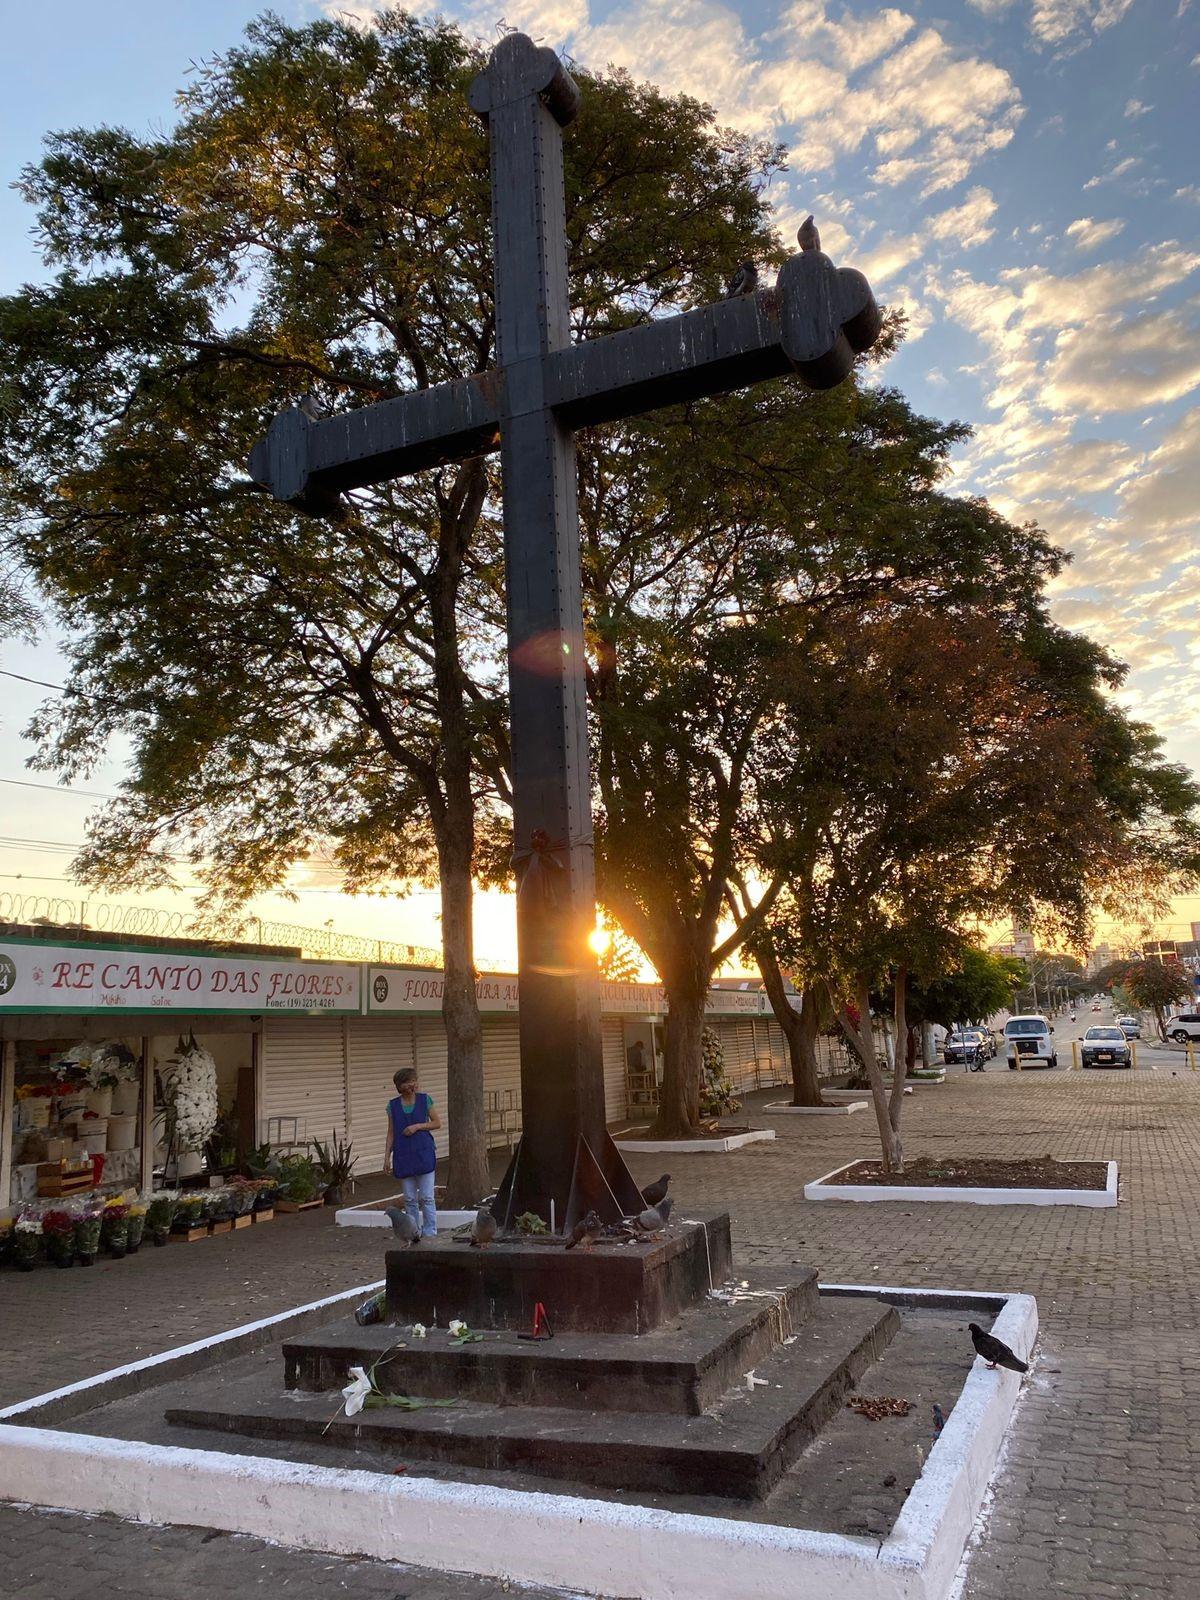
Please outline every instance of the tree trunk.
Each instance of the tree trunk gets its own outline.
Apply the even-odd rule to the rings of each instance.
[[[922,1022],[920,1030],[920,1051],[922,1067],[927,1068],[935,1065],[937,1052],[934,1040],[933,1027],[932,1023]]]
[[[665,1139],[694,1137],[698,1130],[702,1045],[707,989],[707,982],[698,983],[692,978],[664,980],[668,1004],[665,1035],[664,1077],[660,1092],[659,1110],[650,1130],[650,1137]]]
[[[894,975],[894,1074],[888,1109],[889,1121],[894,1141],[893,1148],[900,1161],[898,1170],[902,1169],[902,1151],[899,1135],[904,1089],[910,1054],[910,1031],[907,1025],[906,995],[908,975],[906,967],[900,965]]]
[[[869,1084],[880,1136],[884,1170],[889,1173],[901,1173],[903,1169],[903,1151],[898,1132],[893,1126],[882,1072],[876,1052],[870,1014],[870,984],[864,979],[859,981],[856,1002],[859,1013],[859,1025],[855,1026],[843,1004],[836,1007],[839,1022],[861,1057]]]
[[[805,994],[801,1008],[798,1012],[789,999],[774,950],[764,939],[757,941],[757,962],[774,1015],[787,1040],[793,1087],[792,1105],[818,1108],[823,1104],[817,1068],[816,1042],[819,1024],[819,1013],[815,993],[811,990]]]
[[[462,840],[438,841],[444,977],[442,1013],[447,1043],[447,1121],[449,1140],[449,1171],[444,1202],[448,1209],[472,1209],[491,1191],[486,1142],[482,1032],[477,1000],[473,952],[473,881],[469,847],[464,853]]]

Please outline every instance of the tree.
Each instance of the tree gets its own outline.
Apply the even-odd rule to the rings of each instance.
[[[1191,977],[1177,960],[1161,961],[1152,959],[1132,963],[1125,967],[1119,983],[1137,1008],[1152,1010],[1160,1038],[1165,1041],[1167,1036],[1165,1016],[1165,1007],[1193,998],[1194,991]]]
[[[1018,958],[997,955],[968,945],[960,951],[954,966],[926,985],[914,984],[909,997],[909,1014],[913,1021],[935,1023],[948,1029],[957,1024],[984,1024],[995,1014],[1011,1007],[1014,993],[1025,977],[1024,965]]]
[[[129,741],[134,772],[119,801],[94,820],[77,871],[111,888],[168,881],[179,862],[204,876],[212,906],[236,906],[326,846],[350,887],[437,877],[442,900],[452,1204],[473,1204],[486,1187],[480,1028],[473,981],[472,885],[481,857],[498,855],[508,790],[502,637],[491,601],[501,568],[491,465],[478,459],[351,496],[343,521],[315,523],[274,504],[244,478],[244,461],[272,414],[309,392],[330,411],[485,370],[493,356],[487,143],[466,95],[482,57],[458,31],[389,9],[363,27],[328,18],[298,29],[269,16],[250,26],[245,44],[202,66],[180,98],[181,123],[157,139],[108,128],[53,135],[45,159],[22,178],[55,281],[0,302],[0,445],[8,463],[0,493],[0,527],[50,595],[70,641],[70,694],[35,722],[46,766],[83,773],[112,736]],[[566,143],[569,248],[576,333],[591,336],[717,294],[726,264],[770,249],[758,183],[779,161],[775,148],[715,128],[707,107],[611,76],[580,74],[588,107]]]

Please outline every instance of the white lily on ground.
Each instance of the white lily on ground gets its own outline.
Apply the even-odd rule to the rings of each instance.
[[[425,1325],[418,1323],[414,1323],[410,1329],[411,1336],[416,1339],[424,1339],[427,1334],[427,1329]]]
[[[352,1382],[343,1388],[344,1408],[347,1416],[354,1416],[363,1409],[366,1399],[373,1392],[373,1381],[361,1366],[355,1366],[348,1369]]]
[[[448,1326],[448,1331],[452,1337],[457,1337],[467,1331],[467,1325],[462,1319],[452,1319]]]

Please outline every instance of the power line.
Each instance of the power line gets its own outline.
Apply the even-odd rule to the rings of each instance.
[[[114,793],[77,789],[67,786],[36,783],[31,781],[0,778],[0,784],[20,787],[63,795],[118,800],[124,798]]]
[[[55,692],[64,694],[70,692],[63,686],[54,684],[5,669],[0,669],[0,675],[28,684],[49,689]]]

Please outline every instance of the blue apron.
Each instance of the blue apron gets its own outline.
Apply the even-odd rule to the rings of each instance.
[[[410,1110],[406,1112],[399,1095],[388,1102],[393,1137],[392,1166],[393,1176],[400,1179],[432,1172],[436,1169],[436,1147],[432,1133],[427,1129],[409,1136],[403,1130],[411,1124],[427,1121],[429,1113],[429,1096],[418,1092]]]

